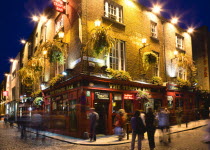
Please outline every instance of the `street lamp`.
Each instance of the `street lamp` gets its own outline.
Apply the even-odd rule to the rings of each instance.
[[[146,38],[142,38],[142,40],[141,41],[143,46],[140,48],[139,49],[139,72],[141,70],[140,65],[140,61],[141,59],[140,58],[141,54],[141,50],[146,47],[150,45],[148,44],[147,43],[147,39]],[[144,75],[143,73],[142,76]]]

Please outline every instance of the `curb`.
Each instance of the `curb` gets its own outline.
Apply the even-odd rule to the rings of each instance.
[[[114,143],[104,144],[100,144],[84,143],[77,143],[66,140],[61,139],[46,135],[42,134],[39,134],[38,132],[38,135],[52,139],[67,143],[77,145],[92,146],[104,146],[119,145],[129,143],[132,141],[127,141],[123,142],[123,141],[120,143]],[[179,131],[177,131],[169,133],[169,134],[173,134],[187,131],[192,130],[206,126],[208,125],[206,123],[205,125],[201,125],[196,127],[191,128]],[[35,132],[27,130],[25,131],[35,134],[37,133]],[[15,125],[13,126],[17,128],[17,126]]]

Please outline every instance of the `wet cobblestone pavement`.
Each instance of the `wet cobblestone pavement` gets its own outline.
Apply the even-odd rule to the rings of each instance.
[[[37,139],[36,140],[35,134],[31,133],[27,133],[27,138],[25,139],[21,139],[20,134],[20,133],[16,127],[10,128],[12,127],[7,126],[7,127],[2,123],[4,122],[0,122],[0,150],[129,150],[130,148],[130,143],[117,145],[107,146],[87,146],[72,144],[53,139],[49,138],[45,138],[45,140],[43,140],[41,136]],[[156,149],[154,150],[208,150],[208,144],[206,144],[201,141],[203,137],[205,127],[204,127],[196,129],[174,134],[171,135],[172,139],[172,142],[168,144],[159,143],[157,137],[156,140]],[[142,144],[143,144],[142,150],[149,150],[148,144],[148,140],[144,140]]]

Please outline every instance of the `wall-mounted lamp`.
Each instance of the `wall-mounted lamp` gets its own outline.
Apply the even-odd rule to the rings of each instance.
[[[32,20],[36,22],[39,20],[39,17],[34,15],[33,17],[32,15]]]
[[[64,38],[64,32],[63,31],[59,31],[58,36],[60,39]]]
[[[96,27],[99,27],[101,25],[101,21],[100,20],[96,20],[94,23]]]
[[[194,31],[194,29],[192,28],[190,28],[186,31],[189,33],[193,33]]]
[[[11,63],[15,61],[16,60],[11,58],[9,61],[11,62]]]
[[[23,44],[27,43],[26,42],[26,40],[22,39],[20,42]]]
[[[161,9],[161,6],[159,5],[154,5],[152,9],[152,12],[157,14],[160,13]]]

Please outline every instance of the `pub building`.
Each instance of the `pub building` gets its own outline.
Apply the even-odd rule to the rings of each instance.
[[[143,110],[145,111],[147,107],[151,107],[156,111],[162,106],[166,105],[165,100],[165,86],[160,86],[148,84],[144,84],[135,82],[118,80],[109,79],[92,76],[84,75],[80,75],[75,77],[70,80],[61,83],[53,88],[49,88],[43,91],[45,96],[44,101],[46,110],[52,113],[48,127],[53,131],[76,137],[83,137],[84,133],[89,131],[89,120],[87,119],[87,115],[90,107],[94,107],[96,111],[99,115],[99,119],[97,129],[97,134],[113,134],[113,130],[114,118],[118,110],[122,108],[128,113],[128,122],[135,111],[136,110]],[[142,100],[137,98],[137,90],[142,90],[148,92],[149,96],[147,101]]]

